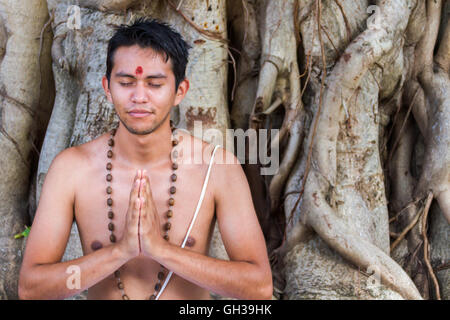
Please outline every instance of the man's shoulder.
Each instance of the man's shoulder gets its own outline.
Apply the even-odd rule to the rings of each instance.
[[[180,135],[183,136],[183,139],[188,139],[189,145],[192,152],[191,156],[195,155],[196,159],[200,159],[199,157],[201,156],[204,164],[208,165],[210,163],[215,146],[217,148],[213,160],[213,165],[220,165],[225,168],[230,168],[229,164],[235,166],[241,164],[239,160],[232,151],[227,150],[223,145],[219,144],[217,145],[213,143],[208,142],[193,135],[187,130],[180,130]],[[195,154],[196,151],[200,154]]]
[[[210,144],[202,139],[198,138],[191,134],[188,130],[184,129],[178,129],[176,132],[175,137],[180,143],[181,158],[180,160],[186,164],[199,164],[197,160],[202,159],[202,164],[206,158],[204,156],[207,151]]]
[[[98,152],[102,146],[102,141],[105,145],[105,135],[102,135],[88,142],[84,143],[80,145],[69,147],[63,150],[55,157],[53,161],[52,166],[64,166],[67,170],[74,169],[79,170],[86,166],[97,156],[98,156]]]

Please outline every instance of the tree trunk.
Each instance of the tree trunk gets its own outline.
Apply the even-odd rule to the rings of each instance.
[[[0,148],[2,152],[0,156],[1,177],[0,192],[0,264],[1,268],[0,277],[0,299],[17,298],[17,282],[22,256],[22,240],[14,240],[14,235],[23,231],[26,225],[30,225],[28,199],[32,175],[35,171],[38,158],[38,152],[53,103],[53,81],[51,73],[50,42],[51,29],[47,23],[49,19],[46,2],[42,0],[25,0],[15,1],[1,0],[0,5],[0,49],[1,53],[0,62]]]
[[[65,148],[94,139],[114,126],[118,120],[113,107],[104,97],[100,79],[105,72],[107,42],[114,32],[113,27],[142,16],[154,17],[172,24],[192,47],[187,72],[191,88],[183,102],[171,112],[176,125],[207,141],[233,149],[233,137],[226,134],[226,129],[280,129],[269,141],[272,153],[279,149],[279,170],[273,175],[261,175],[265,163],[242,163],[252,190],[253,201],[267,242],[274,278],[274,296],[278,299],[419,299],[449,299],[450,143],[449,77],[450,53],[449,1],[435,0],[284,0],[280,1],[232,0],[169,0],[147,1],[123,0],[47,0],[54,40],[50,51],[55,82],[51,79],[49,41],[43,41],[41,50],[36,40],[49,17],[44,1],[24,2],[3,1],[0,27],[2,115],[0,145],[8,150],[1,155],[2,172],[0,218],[7,223],[0,230],[1,264],[9,270],[0,280],[0,297],[16,297],[15,283],[20,262],[21,240],[11,240],[12,231],[17,233],[34,213],[47,170],[55,156]],[[82,254],[75,223],[64,259],[74,259]],[[227,256],[216,227],[211,255],[222,258]],[[40,13],[19,26],[17,16],[31,8]],[[30,134],[38,149],[43,142],[39,158],[31,151]],[[20,57],[15,50],[27,51],[28,62],[17,61]],[[40,127],[33,116],[37,109],[40,113]],[[47,127],[49,103],[54,109]],[[53,82],[56,87],[56,98],[52,100]],[[195,126],[201,120],[202,132]],[[27,196],[32,205],[26,208]],[[40,72],[37,58],[40,51]]]

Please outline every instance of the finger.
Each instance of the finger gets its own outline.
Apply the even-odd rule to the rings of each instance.
[[[142,190],[142,177],[143,171],[146,171],[144,170],[138,170],[138,174],[139,176],[138,178],[140,181],[138,196],[141,197],[143,191]]]
[[[146,178],[145,177],[141,180],[142,182],[142,196],[141,194],[142,202],[142,214],[143,214],[145,218],[148,212],[148,207],[150,199],[149,200],[147,189],[148,191],[148,182]]]
[[[145,212],[144,213],[145,199],[143,197],[139,197],[138,202],[139,200],[140,208],[140,216],[142,216]]]
[[[140,170],[137,170],[136,174],[134,178],[132,187],[130,193],[129,206],[131,207],[134,198],[135,199],[139,194],[139,188],[140,184],[139,182]]]
[[[130,225],[134,226],[138,224],[140,211],[141,207],[140,201],[139,197],[136,197],[133,202],[131,214],[129,217],[129,219]]]
[[[146,170],[143,170],[144,189],[145,194],[147,199],[150,201],[152,200],[152,196],[150,184],[150,180],[148,175],[146,174]]]
[[[146,191],[147,195],[148,203],[147,205],[149,209],[154,207],[155,206],[153,197],[151,189],[150,181],[149,177],[147,177],[146,186]]]
[[[139,175],[140,177],[140,172],[138,171],[135,177],[132,188],[130,196],[129,209],[130,213],[126,219],[132,223],[133,223],[137,221],[139,216],[140,205],[139,198],[139,190],[140,182]]]
[[[141,180],[140,190],[139,197],[141,197],[141,198],[145,197],[145,182],[142,176],[141,175],[140,182]],[[142,173],[143,175],[146,170],[143,170]]]
[[[139,228],[139,232],[141,236],[145,234],[148,229],[147,222],[147,216],[145,208],[146,202],[145,198],[139,198],[141,204],[140,219]]]
[[[148,175],[146,175],[146,173],[145,169],[143,173],[142,185],[143,185],[142,192],[144,201],[141,213],[141,216],[143,212],[145,217],[145,218],[152,212],[151,207],[152,209],[153,202],[152,193],[151,195],[150,181]]]
[[[145,197],[140,197],[141,207],[141,214],[140,212],[141,219],[146,219],[147,217],[147,199],[146,201]],[[142,226],[142,223],[141,224]]]

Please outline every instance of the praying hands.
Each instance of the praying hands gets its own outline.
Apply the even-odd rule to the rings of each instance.
[[[141,254],[154,258],[158,249],[162,248],[166,242],[163,238],[160,231],[160,222],[158,214],[152,195],[149,177],[146,173],[146,169],[142,171],[139,195],[140,202],[139,221],[140,219],[139,228],[139,241]],[[170,227],[170,222],[167,222],[164,227],[168,230]]]
[[[128,210],[126,216],[126,223],[123,236],[118,245],[124,255],[129,259],[131,259],[139,255],[144,255],[150,257],[154,257],[158,249],[164,245],[164,240],[160,231],[160,222],[155,204],[152,196],[149,177],[147,175],[146,170],[138,170],[134,179],[130,195]],[[166,228],[170,227],[166,224]]]

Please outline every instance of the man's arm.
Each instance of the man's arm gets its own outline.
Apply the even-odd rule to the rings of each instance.
[[[63,299],[79,293],[102,280],[111,274],[131,258],[130,252],[125,250],[125,241],[121,241],[113,245],[105,247],[75,260],[64,262],[60,262],[65,250],[73,220],[73,211],[77,170],[73,170],[76,166],[78,154],[76,149],[72,148],[62,152],[54,159],[45,179],[39,204],[28,239],[19,279],[19,298],[24,299]],[[71,289],[67,284],[68,278],[77,276],[69,272],[69,266],[76,266],[80,273],[80,288]],[[134,216],[135,243],[138,248],[137,225],[139,213],[138,204],[133,214],[128,215],[131,220]],[[133,189],[130,198],[130,204],[137,202],[138,192],[138,187]],[[128,221],[127,216],[127,224],[134,224]]]
[[[265,242],[254,208],[248,183],[241,166],[233,155],[220,148],[217,152],[217,157],[221,156],[225,159],[227,153],[236,160],[237,164],[214,164],[211,173],[211,180],[213,180],[217,219],[219,227],[226,250],[230,258],[230,261],[216,259],[180,247],[161,240],[161,235],[151,231],[153,227],[159,225],[157,215],[152,213],[153,208],[150,189],[141,188],[141,198],[142,190],[146,190],[146,200],[141,211],[141,243],[148,240],[147,244],[148,251],[143,253],[151,257],[181,277],[206,289],[224,296],[233,297],[239,299],[270,299],[272,295],[272,277]],[[145,184],[149,184],[148,178],[145,178]]]

